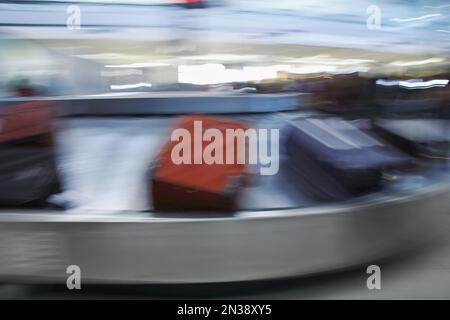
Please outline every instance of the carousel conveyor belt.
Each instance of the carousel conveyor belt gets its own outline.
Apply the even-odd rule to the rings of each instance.
[[[273,210],[241,211],[227,217],[191,216],[165,217],[139,212],[108,213],[107,211],[94,213],[32,212],[11,211],[0,214],[0,278],[9,281],[14,280],[36,282],[65,283],[67,277],[66,270],[69,265],[78,265],[81,269],[84,283],[128,283],[155,284],[216,283],[281,278],[335,270],[383,259],[412,248],[436,234],[440,216],[448,212],[450,187],[449,183],[437,183],[415,191],[393,196],[384,196],[347,204]]]
[[[124,117],[116,118],[78,118],[60,119],[57,124],[56,150],[58,167],[64,191],[60,196],[71,206],[66,210],[0,209],[0,280],[65,283],[67,277],[66,270],[69,265],[78,265],[81,269],[83,281],[93,283],[141,283],[150,284],[211,283],[269,279],[311,274],[344,268],[385,258],[415,246],[437,233],[440,217],[447,213],[450,203],[450,177],[448,167],[430,168],[414,175],[407,175],[397,183],[380,191],[341,203],[321,203],[314,200],[290,177],[289,170],[283,163],[283,149],[280,144],[280,173],[273,176],[255,176],[254,181],[241,192],[243,201],[239,210],[230,213],[156,212],[152,208],[146,181],[148,167],[167,134],[171,118],[162,116],[155,118]],[[235,117],[267,128],[279,128],[281,137],[285,115],[277,114],[241,115]]]

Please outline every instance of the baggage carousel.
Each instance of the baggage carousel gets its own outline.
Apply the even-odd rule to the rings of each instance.
[[[57,160],[64,191],[57,200],[67,203],[67,209],[30,209],[4,208],[0,210],[0,280],[11,282],[65,283],[67,266],[79,265],[83,283],[135,283],[150,284],[217,283],[272,279],[326,272],[379,261],[413,248],[437,235],[442,215],[447,214],[450,203],[450,170],[445,162],[431,162],[421,165],[419,170],[405,174],[396,182],[378,191],[343,202],[325,203],[316,201],[296,182],[284,160],[283,148],[280,144],[280,173],[273,176],[254,176],[250,184],[242,190],[240,209],[234,212],[157,212],[151,207],[145,173],[158,148],[163,144],[172,119],[171,112],[156,112],[154,108],[146,115],[142,111],[138,117],[112,112],[113,117],[106,117],[108,105],[101,101],[102,107],[80,110],[71,115],[64,110],[57,122]],[[265,128],[280,128],[282,137],[284,121],[292,117],[309,116],[313,111],[298,111],[296,106],[287,110],[272,103],[274,110],[246,110],[242,113],[231,110],[231,116]],[[124,98],[125,105],[134,102]],[[69,100],[64,105],[80,102]],[[186,112],[197,112],[189,107]]]

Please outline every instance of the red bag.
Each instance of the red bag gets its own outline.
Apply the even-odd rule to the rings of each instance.
[[[242,123],[223,118],[198,115],[180,117],[174,129],[186,129],[190,134],[190,163],[175,164],[172,158],[172,152],[179,141],[169,141],[163,148],[155,160],[155,165],[152,171],[152,185],[153,207],[158,210],[206,210],[210,209],[223,210],[231,210],[236,208],[238,192],[245,182],[248,169],[246,163],[237,163],[238,138],[226,143],[225,129],[238,129],[247,130],[248,126]],[[223,133],[222,146],[223,164],[217,163],[208,164],[202,159],[201,163],[194,163],[195,143],[195,121],[201,121],[202,127],[202,134],[207,130],[213,128],[218,129]],[[197,141],[197,147],[202,146],[202,157],[206,146],[212,142],[203,140]],[[233,163],[227,163],[226,158],[227,147],[231,149],[227,152],[233,153],[234,159]],[[245,146],[245,154],[249,148]]]
[[[55,111],[54,104],[47,101],[30,101],[0,109],[0,143],[8,142],[27,141],[33,140],[35,142],[46,144],[50,143],[53,124],[53,119]]]

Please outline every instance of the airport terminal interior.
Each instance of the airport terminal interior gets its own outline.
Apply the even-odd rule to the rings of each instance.
[[[446,1],[366,0],[355,1],[153,0],[0,1],[0,299],[158,298],[305,299],[450,299],[450,6]]]

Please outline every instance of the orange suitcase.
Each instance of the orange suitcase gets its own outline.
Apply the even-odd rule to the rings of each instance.
[[[227,143],[225,129],[241,129],[245,131],[249,127],[245,124],[224,118],[199,115],[190,115],[179,118],[172,130],[185,128],[190,135],[190,154],[186,157],[191,159],[190,163],[185,163],[176,164],[172,158],[172,152],[179,141],[169,141],[163,148],[155,160],[155,165],[152,171],[152,195],[154,208],[158,210],[232,210],[236,208],[240,188],[244,185],[248,171],[247,163],[237,163],[238,139],[236,138]],[[213,128],[219,129],[223,134],[222,149],[223,163],[217,163],[207,164],[202,157],[201,163],[194,163],[195,149],[201,146],[202,152],[210,142],[201,140],[195,147],[196,138],[194,130],[194,121],[201,121],[202,127],[202,134],[207,130]],[[227,161],[226,157],[227,147],[234,156],[233,163]],[[245,156],[246,160],[248,147],[245,143]]]
[[[10,106],[0,109],[0,143],[11,142],[36,142],[46,144],[50,143],[53,124],[53,119],[55,111],[55,108],[53,103],[46,101],[31,101]]]

